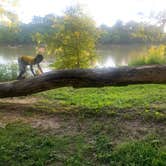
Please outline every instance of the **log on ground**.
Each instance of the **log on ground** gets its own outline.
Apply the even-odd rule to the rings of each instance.
[[[75,88],[92,87],[115,86],[123,86],[131,84],[151,84],[149,83],[159,84],[166,83],[166,65],[159,65],[158,66],[154,66],[132,67],[125,67],[113,68],[91,69],[81,69],[65,70],[61,70],[48,72],[36,77],[22,80],[3,83],[0,83],[0,98],[11,97],[24,96],[39,92],[62,87],[67,87],[71,86]]]

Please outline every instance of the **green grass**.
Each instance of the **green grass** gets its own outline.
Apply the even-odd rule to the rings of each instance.
[[[96,136],[93,140],[89,141],[82,135],[70,136],[59,136],[51,134],[43,133],[36,129],[34,129],[27,125],[20,123],[13,123],[8,125],[4,128],[0,128],[0,165],[24,166],[29,166],[36,165],[34,166],[55,165],[80,166],[95,165],[131,166],[164,166],[166,162],[166,153],[165,148],[157,137],[150,137],[144,140],[138,141],[130,141],[127,143],[122,143],[117,146],[113,146],[111,140],[106,136]]]
[[[127,143],[121,144],[117,147],[116,148],[109,159],[110,159],[110,165],[115,166],[121,166],[125,165],[130,166],[136,165],[143,166],[164,166],[166,162],[166,147],[164,147],[160,149],[158,145],[159,141],[154,139],[151,140],[135,141]]]
[[[74,105],[80,107],[84,107],[86,108],[99,110],[106,107],[118,109],[136,109],[141,108],[148,109],[160,103],[165,103],[166,99],[166,85],[156,85],[150,84],[152,85],[133,85],[122,87],[115,87],[93,88],[78,89],[68,88],[62,88],[45,92],[39,94],[40,96],[44,96],[44,98],[55,101],[56,100],[64,104],[70,105]]]
[[[5,165],[5,166],[9,165],[16,166],[20,165],[22,166],[35,165],[40,166],[48,165],[51,163],[64,163],[66,160],[68,156],[72,155],[72,154],[74,150],[77,154],[77,151],[83,146],[84,142],[83,138],[79,136],[75,137],[69,136],[68,137],[62,136],[56,136],[44,134],[42,134],[37,130],[34,129],[27,125],[19,123],[13,123],[15,124],[10,124],[5,127],[7,128],[0,128],[0,165]]]
[[[43,108],[40,107],[41,110],[49,110],[52,112],[60,111],[55,103],[55,102],[65,106],[65,109],[63,108],[60,110],[66,110],[69,112],[76,112],[82,116],[87,116],[108,115],[112,117],[121,117],[127,120],[135,119],[140,118],[146,121],[164,122],[166,119],[166,115],[165,111],[166,105],[165,100],[166,102],[166,85],[159,85],[150,84],[146,85],[133,85],[122,87],[114,87],[92,88],[77,89],[69,88],[62,88],[41,93],[36,95],[43,96],[41,104],[45,107]],[[73,109],[74,106],[78,109]],[[51,107],[51,109],[48,108]]]
[[[11,103],[4,103],[0,105],[1,113],[0,126],[3,121],[8,125],[0,129],[0,165],[11,166],[33,166],[57,165],[68,166],[125,166],[165,166],[166,160],[166,146],[165,124],[166,116],[165,112],[166,108],[166,85],[133,85],[122,87],[85,88],[81,89],[63,88],[52,90],[33,95],[38,98],[37,103],[26,105]],[[20,123],[9,123],[13,112],[16,121],[17,117],[27,118],[27,122],[33,125],[36,119],[43,123],[47,121],[58,123],[59,128],[53,128],[43,129],[39,127],[35,129],[26,124]],[[31,118],[32,124],[30,123]]]

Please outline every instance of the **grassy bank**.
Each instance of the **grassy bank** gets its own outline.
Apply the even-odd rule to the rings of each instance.
[[[149,85],[133,85],[121,87],[114,87],[92,88],[75,89],[71,88],[62,88],[41,93],[40,94],[45,97],[43,97],[43,102],[48,101],[46,100],[53,101],[57,101],[62,104],[68,105],[69,107],[74,106],[80,108],[85,109],[85,113],[88,109],[91,113],[101,113],[113,111],[117,112],[117,110],[122,110],[123,111],[127,110],[148,111],[162,111],[166,107],[165,103],[166,99],[166,86],[164,85],[157,85],[151,84]]]
[[[105,166],[109,165],[118,166],[165,166],[166,160],[166,102],[166,85],[155,85],[134,85],[123,87],[86,88],[84,89],[62,88],[40,93],[27,98],[24,97],[18,98],[0,100],[0,165],[58,165],[85,166],[90,165]]]
[[[164,166],[166,162],[166,158],[165,147],[160,146],[162,145],[159,139],[155,137],[148,138],[140,141],[132,141],[125,143],[120,144],[117,146],[113,147],[111,141],[108,137],[104,136],[97,136],[92,142],[88,142],[81,134],[76,136],[60,136],[44,134],[26,125],[18,123],[7,125],[5,129],[0,129],[0,140],[1,144],[0,149],[0,165],[10,165],[14,166],[21,165],[35,165],[39,166],[46,165],[69,165],[73,166],[92,165],[110,165],[115,166],[120,165],[124,165],[155,166]]]

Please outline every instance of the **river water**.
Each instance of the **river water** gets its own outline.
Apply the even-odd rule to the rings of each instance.
[[[119,65],[123,66],[128,64],[128,62],[146,52],[148,48],[148,46],[142,45],[120,45],[112,46],[106,45],[108,46],[102,46],[98,47],[97,52],[99,56],[99,59],[96,65],[98,67],[112,67],[119,66]],[[17,63],[17,60],[19,56],[24,55],[35,55],[35,47],[29,46],[20,47],[0,46],[0,64],[6,64],[13,63]],[[45,70],[49,70],[48,69],[46,66],[51,62],[53,62],[53,60],[49,57],[46,56],[44,61],[43,63]]]

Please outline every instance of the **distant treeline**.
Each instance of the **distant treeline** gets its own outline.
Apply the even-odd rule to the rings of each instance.
[[[49,33],[52,29],[51,27],[55,18],[53,15],[46,15],[45,17],[41,17],[37,16],[33,17],[32,21],[29,24],[19,23],[17,27],[9,27],[1,25],[0,26],[0,44],[14,45],[18,45],[23,44],[23,45],[30,44],[34,44],[33,36],[38,32],[42,34]]]
[[[122,21],[118,21],[112,26],[102,25],[98,27],[101,31],[101,36],[99,40],[98,39],[98,43],[105,44],[122,44],[143,43],[162,43],[166,41],[166,34],[164,33],[162,28],[156,25],[152,25],[147,23],[139,23],[134,21],[130,21],[130,22],[124,24]],[[43,17],[35,16],[29,24],[27,24],[19,23],[19,26],[15,29],[1,25],[0,26],[0,44],[14,45],[27,44],[33,44],[36,42],[33,38],[34,35],[38,32],[42,34],[46,34],[52,31],[52,25],[55,25],[56,18],[55,16],[50,14]]]
[[[101,25],[100,28],[103,32],[99,41],[100,43],[105,44],[123,44],[142,43],[162,43],[166,41],[166,35],[164,32],[163,28],[159,26],[146,23],[140,23],[133,21],[127,22],[125,25],[122,21],[118,21],[111,27],[105,25]]]

